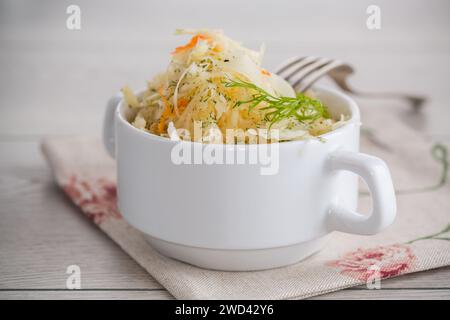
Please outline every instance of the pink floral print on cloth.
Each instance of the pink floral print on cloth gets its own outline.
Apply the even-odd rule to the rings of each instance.
[[[355,251],[347,253],[341,258],[337,260],[333,260],[326,263],[327,266],[340,269],[341,273],[362,281],[366,281],[374,276],[385,278],[397,276],[413,269],[416,258],[412,250],[411,244],[418,241],[431,240],[439,240],[450,241],[450,237],[446,236],[450,231],[450,223],[438,232],[433,234],[415,239],[403,244],[395,244],[388,246],[379,246],[374,248],[364,249],[359,248]]]
[[[103,178],[92,180],[81,179],[73,174],[63,188],[65,192],[71,199],[94,223],[98,225],[105,221],[108,218],[122,218],[117,207],[117,192],[115,183]]]
[[[341,273],[362,281],[366,281],[377,274],[382,278],[386,278],[399,275],[409,270],[413,265],[415,260],[415,256],[411,250],[410,246],[402,244],[396,244],[388,246],[379,246],[374,248],[364,249],[359,248],[355,251],[345,254],[341,259],[330,261],[326,265],[340,269]],[[378,268],[371,268],[374,266]]]

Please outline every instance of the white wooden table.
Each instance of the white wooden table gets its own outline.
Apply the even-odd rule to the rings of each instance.
[[[450,143],[450,88],[448,78],[450,74],[449,1],[376,1],[382,11],[382,29],[370,32],[365,25],[367,1],[348,1],[344,4],[329,1],[309,2],[260,2],[236,9],[237,3],[230,1],[215,4],[202,0],[194,11],[190,6],[168,1],[151,5],[144,1],[110,3],[106,9],[102,4],[77,1],[82,10],[82,30],[68,31],[65,24],[67,3],[44,1],[0,1],[0,298],[86,298],[105,298],[138,299],[171,298],[170,294],[77,210],[54,184],[49,170],[39,150],[39,143],[43,136],[79,134],[99,135],[105,100],[125,83],[138,88],[157,71],[163,69],[169,52],[181,39],[170,36],[175,27],[190,26],[222,27],[229,34],[254,47],[264,40],[268,46],[266,66],[270,67],[292,55],[305,54],[335,57],[350,61],[359,70],[351,81],[360,87],[375,90],[387,89],[423,93],[432,98],[421,115],[405,114],[403,121],[437,141]],[[433,299],[450,298],[450,267],[383,280],[381,290],[369,290],[359,287],[317,297],[321,299],[339,299],[420,298]],[[66,267],[74,264],[81,266],[82,290],[66,290]],[[205,15],[208,11],[222,14]]]

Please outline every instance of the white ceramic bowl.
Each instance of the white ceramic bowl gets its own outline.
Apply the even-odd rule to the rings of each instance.
[[[144,233],[152,246],[162,254],[200,267],[224,270],[260,270],[288,265],[302,260],[320,249],[325,236],[334,230],[365,235],[375,234],[393,222],[396,211],[395,195],[389,171],[383,160],[359,152],[360,117],[357,105],[351,98],[335,90],[327,88],[315,88],[317,96],[326,105],[333,116],[346,115],[350,118],[344,126],[324,135],[325,142],[316,140],[285,142],[278,145],[278,173],[270,175],[262,175],[260,165],[246,163],[233,165],[217,164],[174,164],[171,158],[173,148],[180,143],[186,147],[204,149],[208,144],[174,141],[138,130],[128,122],[129,108],[120,96],[113,97],[108,104],[104,127],[104,139],[107,150],[117,159],[118,191],[119,209],[126,221]],[[358,191],[357,174],[363,178],[371,191],[373,207],[371,214],[365,216],[356,212]],[[261,145],[219,145],[226,152],[246,153],[252,148],[261,148]]]

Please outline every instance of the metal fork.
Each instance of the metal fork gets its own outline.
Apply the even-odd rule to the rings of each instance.
[[[397,99],[406,100],[417,111],[425,104],[426,98],[422,96],[418,96],[407,94],[390,92],[380,93],[363,92],[355,90],[349,86],[347,80],[349,75],[353,74],[354,70],[349,64],[339,60],[310,56],[304,57],[294,57],[287,60],[276,68],[274,72],[290,83],[296,91],[303,92],[310,88],[314,83],[324,76],[327,75],[343,90],[354,95],[364,97],[390,99]]]

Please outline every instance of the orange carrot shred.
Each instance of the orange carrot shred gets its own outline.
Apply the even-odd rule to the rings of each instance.
[[[212,50],[212,51],[217,53],[222,51],[223,49],[220,45],[216,45]]]
[[[187,105],[189,101],[188,100],[184,98],[180,98],[177,102],[178,109],[181,111],[183,111]]]
[[[210,42],[211,44],[212,40],[210,36],[200,34],[192,37],[188,44],[184,45],[185,46],[180,46],[176,48],[175,49],[172,53],[172,54],[176,54],[192,48],[196,46],[199,40],[207,40],[209,44]]]
[[[163,133],[165,125],[166,122],[168,118],[172,116],[173,113],[170,107],[170,105],[163,93],[162,86],[158,91],[160,95],[162,100],[165,107],[164,111],[159,120],[157,128],[159,134]]]

